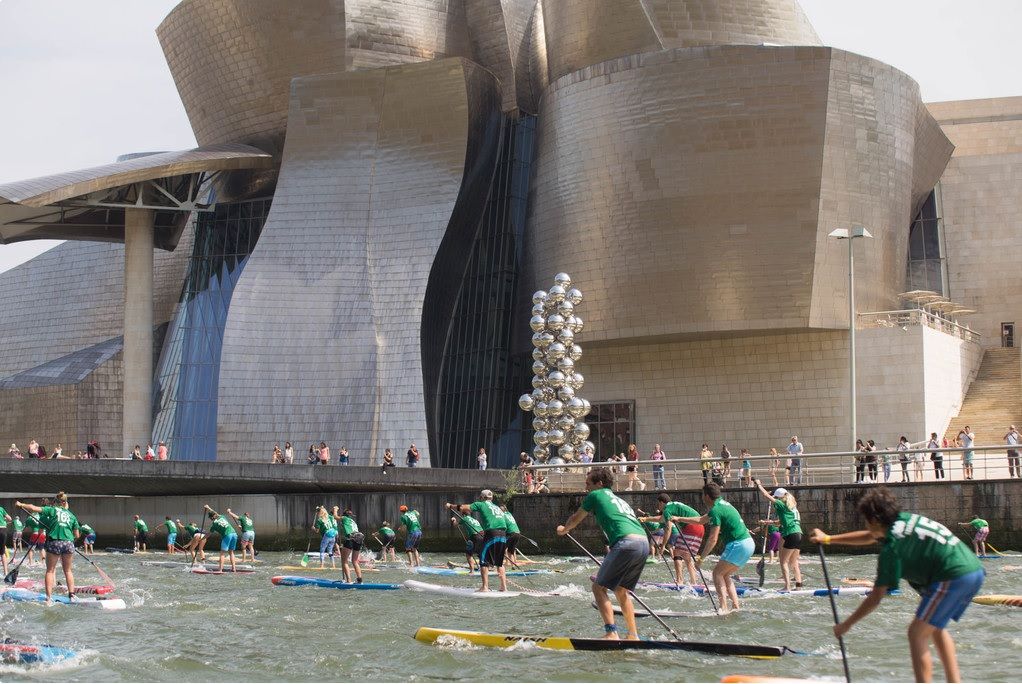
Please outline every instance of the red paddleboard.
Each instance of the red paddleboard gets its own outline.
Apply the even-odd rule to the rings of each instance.
[[[101,595],[105,595],[113,592],[115,587],[107,585],[83,585],[76,587],[76,594]],[[14,587],[32,590],[44,591],[45,586],[43,581],[32,579],[20,579],[15,582]],[[68,588],[63,585],[57,585],[54,590],[65,594]]]
[[[225,567],[223,571],[208,569],[204,567],[195,567],[190,570],[193,574],[209,575],[219,575],[232,574],[251,573],[255,571],[251,569],[243,569],[239,568],[233,571],[229,567]]]

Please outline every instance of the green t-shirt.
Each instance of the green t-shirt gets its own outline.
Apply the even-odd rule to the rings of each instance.
[[[393,529],[387,526],[382,526],[384,527],[379,528],[378,533],[385,538],[397,536]]]
[[[20,519],[16,517],[13,521],[13,526],[16,531],[21,531],[25,526]]]
[[[477,513],[484,530],[506,530],[507,525],[503,510],[491,501],[477,501],[469,506],[470,511]]]
[[[719,535],[723,544],[726,545],[731,542],[743,540],[750,537],[748,530],[738,511],[733,505],[721,498],[718,498],[708,512],[709,526],[717,526],[721,529]]]
[[[778,532],[781,530],[780,529],[777,525],[771,524],[767,526],[767,532],[770,533]]]
[[[145,521],[141,519],[137,519],[139,520],[134,521],[134,526],[137,532],[143,532],[148,533],[148,527]]]
[[[87,524],[80,524],[80,528],[81,534],[87,536],[94,533],[94,529]]]
[[[699,512],[684,503],[675,501],[666,503],[662,511],[663,525],[666,527],[670,521],[670,517],[700,517]],[[679,529],[679,525],[675,525],[672,529],[672,536],[678,533]]]
[[[210,524],[210,532],[219,534],[223,538],[225,538],[236,533],[233,527],[224,515],[220,515]]]
[[[655,532],[662,529],[663,527],[662,523],[657,521],[646,521],[642,523],[645,528],[650,532]]]
[[[977,530],[977,531],[990,526],[987,521],[980,518],[972,519],[969,524]]]
[[[459,525],[466,537],[471,537],[476,534],[480,534],[483,532],[483,528],[476,519],[469,515],[459,515]]]
[[[73,530],[80,529],[80,525],[73,513],[63,507],[47,506],[42,508],[39,516],[40,522],[47,532],[47,540],[74,541]]]
[[[200,532],[200,528],[191,523],[189,523],[184,525],[184,529],[191,535],[193,535]]]
[[[421,530],[421,525],[419,519],[419,512],[414,510],[410,510],[403,514],[400,519],[400,523],[406,527],[408,533]]]
[[[254,523],[252,519],[245,515],[241,515],[243,516],[239,516],[238,521],[241,526],[243,532],[254,532]]]
[[[7,526],[7,522],[6,518],[8,514],[6,510],[0,505],[0,529],[5,529]]]
[[[345,538],[349,538],[353,535],[359,532],[358,526],[354,519],[348,516],[342,516],[341,520],[340,520]]]
[[[320,533],[326,535],[330,530],[336,531],[336,525],[334,519],[330,517],[316,519],[315,527]]]
[[[902,512],[888,530],[883,547],[878,557],[878,570],[875,584],[893,589],[898,587],[902,577],[918,592],[935,582],[953,579],[982,569],[982,564],[960,539],[942,524],[920,515]]]
[[[507,532],[510,534],[516,533],[520,533],[520,529],[513,515],[509,511],[505,511],[504,514],[506,525]]]
[[[29,515],[26,520],[24,527],[29,530],[30,534],[35,532],[40,529],[40,524],[38,518],[32,515]]]
[[[645,530],[637,519],[634,512],[628,503],[618,497],[608,488],[601,488],[588,493],[582,502],[581,508],[594,514],[599,525],[608,538],[608,542],[611,546],[624,537],[630,535],[639,535],[645,537]]]
[[[779,520],[781,534],[786,537],[791,534],[802,534],[802,529],[800,523],[800,513],[797,508],[793,510],[788,508],[787,504],[782,499],[775,499],[773,506],[777,514]]]
[[[166,520],[162,523],[166,528],[168,534],[176,534],[178,531],[176,524],[171,520]]]

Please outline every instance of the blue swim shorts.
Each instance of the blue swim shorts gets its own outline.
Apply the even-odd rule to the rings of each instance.
[[[237,534],[231,534],[221,539],[220,551],[232,551],[236,550],[238,539]]]
[[[746,564],[755,552],[755,543],[751,537],[745,539],[733,541],[727,544],[720,556],[720,560],[730,563],[740,568]]]
[[[418,530],[409,533],[406,539],[405,544],[405,550],[408,551],[417,548],[422,536],[422,530]]]
[[[174,533],[168,533],[167,540],[167,545],[169,546],[173,546],[176,542],[177,534],[176,532]]]
[[[985,571],[980,569],[953,579],[932,583],[921,592],[922,598],[915,617],[939,629],[944,629],[951,620],[959,620],[982,585],[985,577]]]

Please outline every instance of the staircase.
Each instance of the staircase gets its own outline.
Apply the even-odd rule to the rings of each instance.
[[[1016,348],[992,348],[985,351],[978,373],[969,388],[958,416],[952,419],[944,436],[951,442],[965,425],[969,425],[976,436],[976,445],[989,445],[1002,444],[1009,425],[1013,424],[1022,430],[1022,373],[1020,369],[1020,350]]]

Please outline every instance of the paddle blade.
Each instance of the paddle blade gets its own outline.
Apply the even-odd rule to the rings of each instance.
[[[20,563],[19,566],[12,569],[4,578],[4,582],[7,584],[15,584],[17,581],[18,574],[20,570]]]
[[[758,586],[763,588],[765,581],[765,558],[761,558],[758,562],[756,567],[756,571],[759,578]]]
[[[307,553],[305,554],[304,554],[299,564],[303,567],[307,567],[309,562],[309,554]]]

